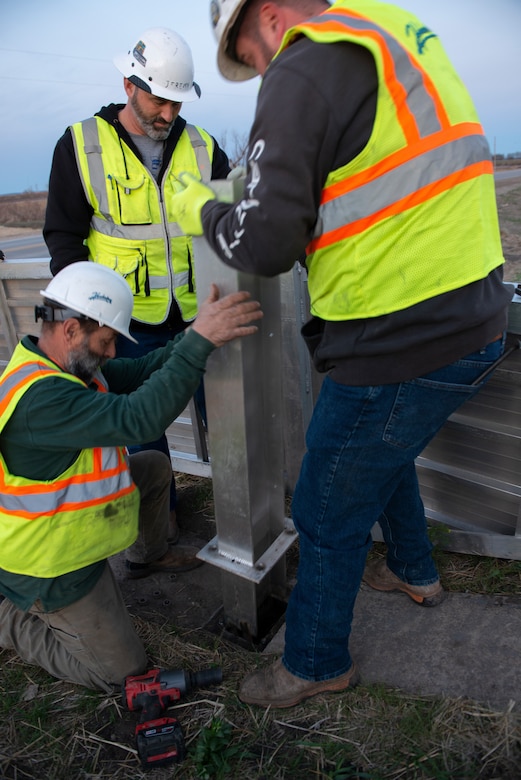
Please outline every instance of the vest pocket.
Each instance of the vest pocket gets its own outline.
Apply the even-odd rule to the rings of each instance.
[[[125,248],[119,247],[116,253],[98,253],[95,258],[95,262],[110,268],[120,274],[127,282],[134,296],[146,297],[150,295],[150,290],[147,258],[145,252],[139,247],[134,247],[130,246]]]
[[[145,225],[153,223],[150,211],[150,181],[146,176],[142,175],[128,179],[116,176],[112,177],[112,182],[115,183],[115,189],[121,225]]]

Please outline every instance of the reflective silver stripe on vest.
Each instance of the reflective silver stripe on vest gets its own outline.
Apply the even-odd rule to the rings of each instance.
[[[149,275],[149,287],[151,290],[170,289],[170,281],[167,275],[163,276],[153,275]]]
[[[147,240],[160,239],[164,239],[164,228],[162,224],[121,225],[94,215],[91,219],[91,226],[97,232],[106,236],[142,242]]]
[[[180,237],[185,235],[177,222],[171,222],[164,225],[160,224],[140,225],[121,225],[94,215],[91,219],[91,226],[97,232],[103,235],[139,242],[156,239],[164,239],[164,232],[165,226],[169,236],[173,238]]]
[[[61,373],[58,369],[54,369],[41,362],[35,361],[30,363],[24,364],[8,375],[4,375],[0,384],[0,404],[4,397],[9,393],[18,385],[24,382],[25,379],[36,372],[47,371],[60,375]]]
[[[150,289],[158,290],[165,289],[170,289],[170,280],[168,276],[149,275],[149,285]],[[183,271],[174,274],[174,286],[176,290],[183,285],[188,285],[190,280],[190,275],[189,271]]]
[[[131,486],[132,482],[128,469],[121,470],[120,456],[117,448],[113,447],[95,448],[101,451],[101,467],[103,472],[116,471],[111,475],[101,474],[99,478],[93,481],[88,480],[77,483],[65,483],[64,488],[53,490],[50,494],[46,491],[38,492],[38,483],[35,483],[35,492],[17,487],[11,487],[17,492],[13,495],[3,490],[0,494],[0,507],[6,511],[24,511],[38,515],[56,511],[63,502],[82,503],[97,499],[102,495],[107,496]],[[0,382],[0,404],[12,390],[21,385],[37,372],[46,371],[67,381],[72,381],[57,369],[38,361],[33,361],[22,364]],[[99,376],[99,380],[105,382],[104,377]]]
[[[84,144],[84,152],[86,156],[90,180],[90,185],[94,192],[99,205],[99,210],[104,216],[106,220],[110,220],[111,216],[110,211],[106,188],[105,174],[102,157],[102,150],[99,138],[98,125],[94,116],[81,122],[83,132]],[[78,170],[81,178],[87,201],[90,202],[90,196],[88,186],[89,183],[84,181],[79,151],[77,147],[76,137],[75,133],[71,131],[74,143],[77,165]]]
[[[101,372],[99,368],[98,368],[95,373],[93,379],[94,381],[98,383],[108,392],[109,388],[108,382],[104,376]]]
[[[320,16],[309,20],[312,25],[317,27],[327,24],[332,21],[337,22],[346,28],[347,33],[351,29],[362,32],[366,31],[378,33],[382,38],[393,60],[396,78],[401,84],[406,92],[406,103],[416,121],[420,137],[424,137],[439,131],[441,127],[434,102],[426,90],[423,79],[422,74],[409,56],[407,51],[388,31],[371,21],[333,13],[326,12]],[[301,26],[305,29],[306,23]]]
[[[150,289],[158,290],[165,289],[170,289],[170,280],[168,276],[163,276],[151,275],[149,278],[149,285]],[[187,271],[174,274],[174,283],[176,288],[182,285],[187,285],[189,281],[189,274]]]
[[[166,225],[169,237],[172,238],[185,237],[186,235],[181,228],[177,222],[171,222]]]
[[[190,273],[187,271],[183,271],[174,274],[174,281],[175,289],[188,285],[190,280]]]
[[[190,124],[186,124],[185,129],[190,139],[196,158],[197,165],[200,172],[202,181],[207,183],[211,180],[212,174],[212,165],[206,142],[196,127]]]
[[[407,197],[421,189],[465,168],[471,164],[490,160],[490,152],[485,136],[477,135],[454,140],[421,155],[419,166],[417,157],[402,164],[398,167],[351,191],[321,205],[313,237],[321,235],[370,216],[390,206],[397,201]]]
[[[10,494],[3,491],[0,495],[0,506],[4,511],[11,512],[21,511],[37,515],[48,514],[60,511],[63,504],[84,504],[98,499],[102,496],[109,501],[111,495],[131,486],[131,481],[128,469],[111,476],[101,476],[95,480],[87,480],[79,482],[66,482],[63,488],[54,490],[50,493],[46,491],[40,492],[30,492],[26,489],[16,488],[18,494]],[[117,469],[119,465],[118,453],[116,448],[103,448],[103,469]],[[56,482],[60,483],[59,477]]]

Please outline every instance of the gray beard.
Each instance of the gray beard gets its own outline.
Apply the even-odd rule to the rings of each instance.
[[[159,129],[154,128],[153,122],[145,118],[138,104],[137,100],[134,96],[130,101],[135,115],[142,129],[149,138],[156,141],[162,141],[167,139],[174,123],[169,125],[163,129]]]
[[[88,384],[91,382],[96,372],[103,362],[100,358],[89,350],[85,342],[80,348],[71,351],[68,355],[66,363],[64,367],[66,371],[72,374]]]
[[[164,130],[158,130],[154,128],[152,123],[141,120],[140,119],[140,123],[147,136],[153,140],[158,141],[162,141],[167,139],[170,133],[171,126]]]

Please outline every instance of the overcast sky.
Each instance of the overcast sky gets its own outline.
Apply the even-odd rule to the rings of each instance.
[[[226,81],[218,74],[215,63],[215,44],[209,21],[209,0],[90,0],[86,3],[69,0],[2,0],[0,7],[0,91],[2,122],[0,153],[0,194],[46,189],[54,144],[69,124],[92,115],[104,104],[125,101],[121,76],[112,63],[112,56],[128,50],[149,26],[167,26],[179,32],[190,44],[194,56],[196,79],[202,89],[202,99],[196,103],[185,104],[182,114],[187,120],[203,126],[222,144],[232,146],[232,138],[246,136],[253,116],[259,79],[239,84]],[[404,0],[402,5],[415,14],[439,36],[474,99],[492,150],[500,154],[521,151],[521,47],[521,0]]]

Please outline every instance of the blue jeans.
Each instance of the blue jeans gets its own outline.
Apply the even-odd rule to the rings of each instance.
[[[153,332],[130,330],[131,335],[139,342],[135,344],[127,339],[123,338],[118,339],[117,348],[117,357],[128,357],[132,358],[143,357],[155,349],[165,346],[183,329],[175,330],[166,326],[158,326]],[[133,454],[140,451],[157,450],[163,453],[170,459],[168,442],[165,433],[158,440],[128,447],[129,452]],[[195,398],[204,421],[206,422],[206,415],[203,382],[195,393]],[[170,494],[170,510],[175,509],[177,502],[175,480],[172,475]]]
[[[388,548],[387,565],[401,579],[415,585],[427,585],[438,579],[417,479],[414,461],[452,413],[485,383],[471,384],[503,353],[504,339],[499,339],[481,350],[420,378],[398,384],[360,387],[338,384],[328,377],[324,380],[307,433],[307,448],[292,503],[292,514],[299,537],[300,552],[297,582],[291,594],[286,614],[286,636],[283,663],[290,672],[304,679],[320,681],[338,676],[348,671],[352,663],[348,646],[354,604],[360,585],[371,540],[371,528],[378,521]]]

